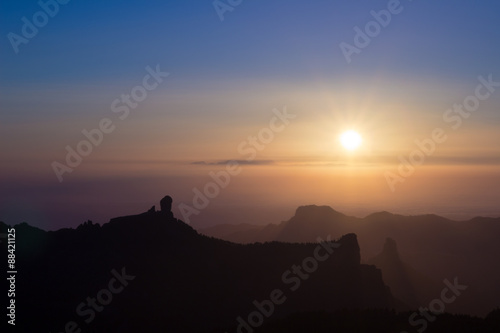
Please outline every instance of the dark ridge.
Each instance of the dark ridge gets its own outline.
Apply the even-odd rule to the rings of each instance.
[[[340,217],[345,216],[345,215],[335,210],[329,206],[305,205],[307,206],[302,206],[298,207],[295,213],[295,217],[299,218],[304,217],[311,217],[311,215],[322,216],[336,217]]]
[[[25,332],[35,331],[62,332],[68,322],[74,321],[83,332],[161,332],[209,332],[216,327],[235,328],[237,317],[245,318],[256,309],[254,303],[268,300],[273,290],[280,290],[287,301],[276,307],[272,318],[282,318],[296,312],[348,308],[391,308],[395,302],[383,281],[380,271],[374,267],[360,264],[360,251],[356,234],[348,234],[333,241],[326,235],[321,235],[320,243],[292,243],[270,242],[241,245],[200,235],[192,227],[173,217],[166,203],[159,212],[153,208],[142,214],[115,218],[101,226],[88,221],[73,229],[63,229],[49,233],[24,224],[16,227],[17,243],[20,250],[16,264],[23,269],[17,280],[18,295],[17,320],[16,328]],[[103,307],[102,311],[92,311],[87,302],[88,298],[98,298],[99,292],[108,288],[111,279],[122,272],[131,278],[121,292],[111,296],[113,301]],[[78,315],[77,309],[83,302],[83,307],[85,315]],[[315,259],[315,253],[325,261]]]

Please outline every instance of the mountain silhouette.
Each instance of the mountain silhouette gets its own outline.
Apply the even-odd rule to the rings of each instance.
[[[171,198],[165,197],[161,204],[162,210],[156,211],[154,207],[142,214],[115,218],[101,226],[88,221],[73,229],[65,229],[47,232],[24,223],[16,226],[16,262],[19,272],[16,283],[17,311],[16,329],[25,332],[62,332],[80,329],[84,332],[210,332],[216,329],[235,332],[242,321],[257,320],[250,315],[262,306],[269,313],[269,299],[279,299],[281,303],[273,305],[272,318],[279,319],[303,311],[333,311],[337,309],[382,309],[394,307],[394,300],[382,278],[381,272],[374,266],[361,264],[359,247],[356,234],[346,234],[333,241],[325,234],[317,234],[314,243],[288,243],[276,242],[242,245],[201,235],[188,225],[174,217],[171,212]],[[9,226],[0,222],[0,231],[5,233]]]
[[[236,226],[219,225],[215,227],[199,230],[203,234],[235,242],[250,243],[257,241],[307,242],[313,241],[316,234],[331,234],[334,238],[345,234],[356,233],[361,249],[362,262],[366,262],[378,255],[386,239],[391,238],[398,241],[398,253],[404,258],[406,269],[412,268],[412,276],[426,276],[426,282],[411,286],[421,295],[410,296],[411,292],[404,298],[408,306],[417,300],[423,307],[430,296],[436,297],[435,284],[442,284],[442,280],[457,277],[465,284],[475,286],[450,306],[450,311],[468,313],[483,316],[500,305],[500,266],[496,265],[500,244],[496,239],[500,233],[500,218],[477,217],[468,221],[454,221],[435,215],[406,216],[382,212],[375,213],[362,218],[344,215],[327,206],[300,206],[289,220],[276,224],[255,227],[242,238],[243,231]],[[408,280],[393,280],[385,281],[394,290],[399,290]],[[395,277],[394,272],[386,271],[394,265],[386,265],[381,268],[384,275]],[[420,281],[419,277],[409,281]]]
[[[367,264],[374,265],[382,270],[383,279],[386,284],[390,286],[391,292],[397,300],[404,302],[399,308],[402,309],[416,309],[422,305],[427,304],[440,293],[443,287],[440,281],[435,281],[417,271],[402,261],[399,254],[396,241],[390,238],[387,238],[381,253],[367,261]]]

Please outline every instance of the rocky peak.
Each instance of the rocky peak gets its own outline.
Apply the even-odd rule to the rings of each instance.
[[[160,202],[160,206],[161,214],[162,214],[170,218],[173,218],[172,208],[172,204],[173,200],[170,196],[166,195]]]
[[[390,259],[398,261],[401,261],[398,250],[396,242],[391,238],[386,238],[386,239],[382,252],[380,256],[384,258]]]

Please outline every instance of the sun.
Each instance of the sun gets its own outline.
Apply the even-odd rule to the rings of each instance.
[[[360,146],[362,142],[362,138],[360,134],[358,132],[351,130],[350,130],[341,134],[340,139],[342,146],[346,149],[350,151],[352,151],[356,149]]]

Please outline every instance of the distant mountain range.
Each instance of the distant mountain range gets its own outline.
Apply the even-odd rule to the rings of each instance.
[[[328,207],[307,206],[299,208],[291,219],[278,225],[259,226],[245,225],[220,225],[203,231],[219,238],[203,235],[173,216],[171,209],[172,199],[167,196],[161,202],[161,210],[152,209],[142,214],[115,218],[101,226],[88,221],[75,228],[48,232],[23,223],[16,226],[16,332],[208,332],[212,333],[307,332],[412,332],[425,326],[426,332],[498,332],[500,328],[500,310],[494,310],[500,299],[492,281],[499,281],[495,257],[498,253],[498,219],[477,218],[466,222],[455,222],[435,216],[408,217],[384,213],[373,214],[363,219],[346,216]],[[466,316],[441,315],[432,325],[416,312],[420,305],[427,306],[443,295],[443,278],[453,282],[456,277],[468,288],[446,307],[446,312],[489,313],[485,319]],[[364,252],[369,258],[362,264],[359,241],[368,245]],[[10,226],[0,222],[0,233],[6,233]],[[232,239],[253,244],[239,244],[218,238]],[[7,254],[7,242],[1,242],[0,247]],[[2,288],[8,289],[8,281],[4,278]],[[7,272],[5,259],[0,265]]]
[[[494,308],[500,306],[500,266],[496,264],[500,253],[500,218],[489,218],[479,217],[466,221],[454,221],[435,215],[405,216],[382,212],[372,214],[364,218],[359,218],[345,215],[327,206],[316,206],[312,205],[299,207],[290,219],[281,223],[262,226],[245,224],[237,225],[225,224],[199,230],[202,234],[239,243],[279,241],[284,242],[312,242],[318,234],[330,234],[335,237],[351,233],[357,234],[361,249],[362,261],[377,265],[383,272],[384,280],[390,287],[395,297],[408,307],[425,306],[440,293],[443,280],[457,278],[468,287],[467,292],[447,308],[448,311],[485,315]],[[380,252],[387,238],[391,239],[390,243]]]
[[[316,234],[313,242],[299,244],[276,242],[242,245],[201,235],[182,221],[175,219],[166,204],[162,211],[151,210],[142,214],[117,218],[102,226],[87,222],[77,228],[46,232],[24,223],[16,226],[16,264],[18,272],[16,284],[16,330],[23,332],[105,332],[234,332],[247,332],[269,316],[276,320],[304,311],[333,311],[341,309],[392,309],[395,302],[377,267],[360,263],[360,249],[355,234],[347,234],[332,241],[327,234]],[[0,222],[0,232],[5,232],[9,226]],[[6,251],[5,241],[0,247]]]

